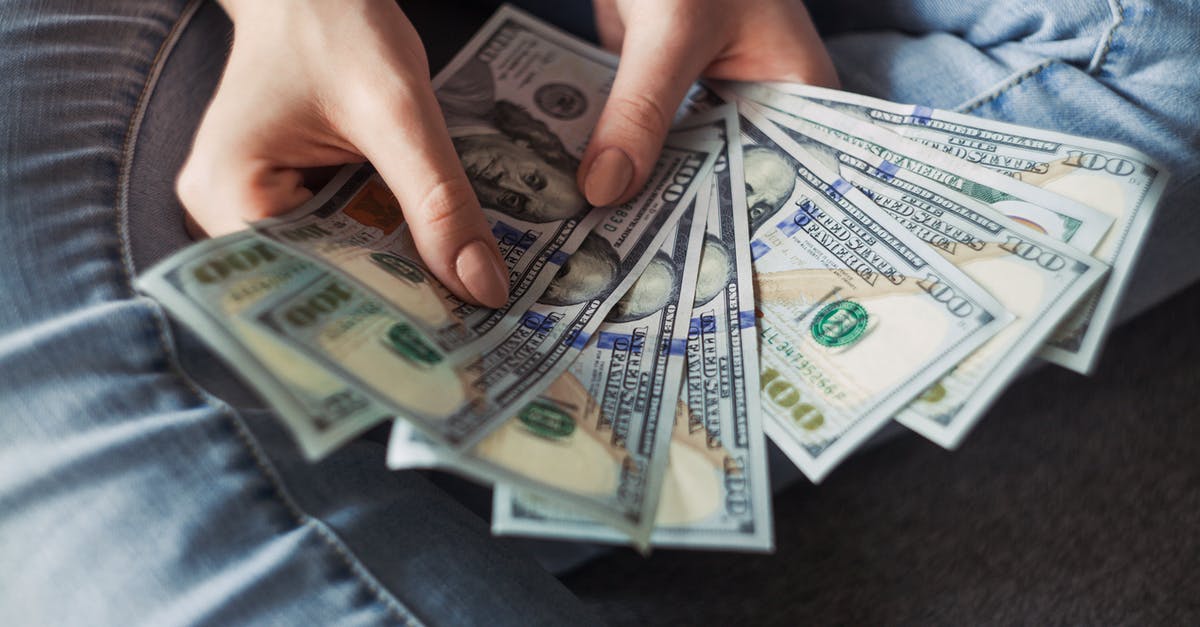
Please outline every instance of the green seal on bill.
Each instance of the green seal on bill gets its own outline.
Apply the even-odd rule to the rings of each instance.
[[[842,300],[827,305],[818,312],[811,325],[811,332],[815,340],[820,344],[827,347],[840,347],[854,343],[865,333],[869,320],[868,314],[864,307],[854,301]]]
[[[571,416],[556,405],[539,400],[529,403],[518,415],[519,419],[527,429],[535,435],[544,439],[553,440],[563,439],[572,434],[575,428],[575,424]]]
[[[426,343],[419,333],[406,323],[396,323],[387,332],[388,345],[401,355],[410,361],[419,365],[434,365],[441,361],[442,357],[433,347]]]

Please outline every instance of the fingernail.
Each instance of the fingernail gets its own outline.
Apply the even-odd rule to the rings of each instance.
[[[489,244],[481,240],[475,240],[462,248],[456,258],[455,271],[466,288],[475,299],[484,305],[493,308],[499,308],[507,302],[509,293],[507,270],[504,268]]]
[[[610,205],[625,193],[633,177],[633,164],[627,155],[620,149],[613,147],[606,149],[597,156],[590,167],[584,183],[584,193],[589,203],[595,206],[603,206]]]

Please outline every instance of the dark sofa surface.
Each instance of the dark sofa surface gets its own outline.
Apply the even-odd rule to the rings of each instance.
[[[817,487],[802,481],[774,498],[777,552],[764,556],[660,550],[645,559],[627,549],[599,558],[564,579],[605,620],[618,625],[975,624],[1200,624],[1200,284],[1114,331],[1095,375],[1087,378],[1055,367],[1042,368],[1012,385],[957,451],[947,452],[912,433],[851,459]]]

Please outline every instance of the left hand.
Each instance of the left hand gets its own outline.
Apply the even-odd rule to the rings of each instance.
[[[752,81],[792,81],[837,88],[839,79],[802,0],[595,0],[595,11],[601,43],[622,56],[610,96],[577,172],[579,187],[591,204],[599,206],[618,204],[634,196],[646,182],[678,108],[692,83],[702,75],[717,79]]]

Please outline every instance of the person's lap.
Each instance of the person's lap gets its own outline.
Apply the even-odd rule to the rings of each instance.
[[[219,73],[228,25],[215,5],[175,0],[149,3],[110,1],[90,15],[75,10],[79,2],[61,2],[62,16],[52,15],[53,3],[8,4],[0,23],[8,49],[0,55],[9,83],[0,187],[4,195],[0,243],[9,263],[0,279],[0,381],[0,556],[21,568],[0,573],[0,617],[113,623],[145,618],[184,621],[268,618],[276,622],[404,622],[412,618],[444,621],[533,619],[557,622],[583,608],[538,566],[489,538],[485,524],[417,474],[385,471],[381,444],[362,440],[316,466],[305,463],[279,425],[192,335],[168,323],[157,305],[132,293],[130,276],[187,243],[172,182]],[[1013,19],[971,39],[969,1],[941,13],[878,9],[933,3],[873,2],[860,14],[846,1],[835,15],[817,12],[832,29],[830,44],[847,87],[887,98],[955,108],[1002,119],[1124,141],[1173,164],[1177,176],[1123,309],[1127,316],[1186,286],[1200,269],[1185,241],[1200,229],[1195,213],[1196,125],[1128,67],[1148,43],[1131,38],[1095,57],[1107,35],[1103,1],[1058,6],[1057,28],[1043,32],[1034,18]],[[418,27],[443,18],[437,38],[425,37],[435,67],[463,42],[490,9],[413,3],[411,14]],[[578,8],[562,15],[576,31],[588,28]],[[1023,50],[1009,39],[1027,33],[1044,33]],[[1144,28],[1132,13],[1115,33]],[[928,34],[948,29],[961,35]]]
[[[84,5],[78,2],[6,4],[0,15],[6,50],[0,58],[7,75],[2,180],[4,203],[0,241],[7,265],[0,277],[0,492],[0,621],[11,624],[248,622],[257,619],[276,624],[472,622],[559,624],[586,613],[576,599],[538,565],[492,541],[485,524],[417,473],[387,473],[380,443],[359,441],[317,465],[306,464],[281,428],[239,385],[223,383],[224,369],[190,335],[168,326],[159,306],[133,293],[129,278],[146,264],[187,242],[171,185],[194,127],[218,74],[228,27],[214,3],[129,0]],[[178,359],[186,360],[195,378],[180,371]]]

